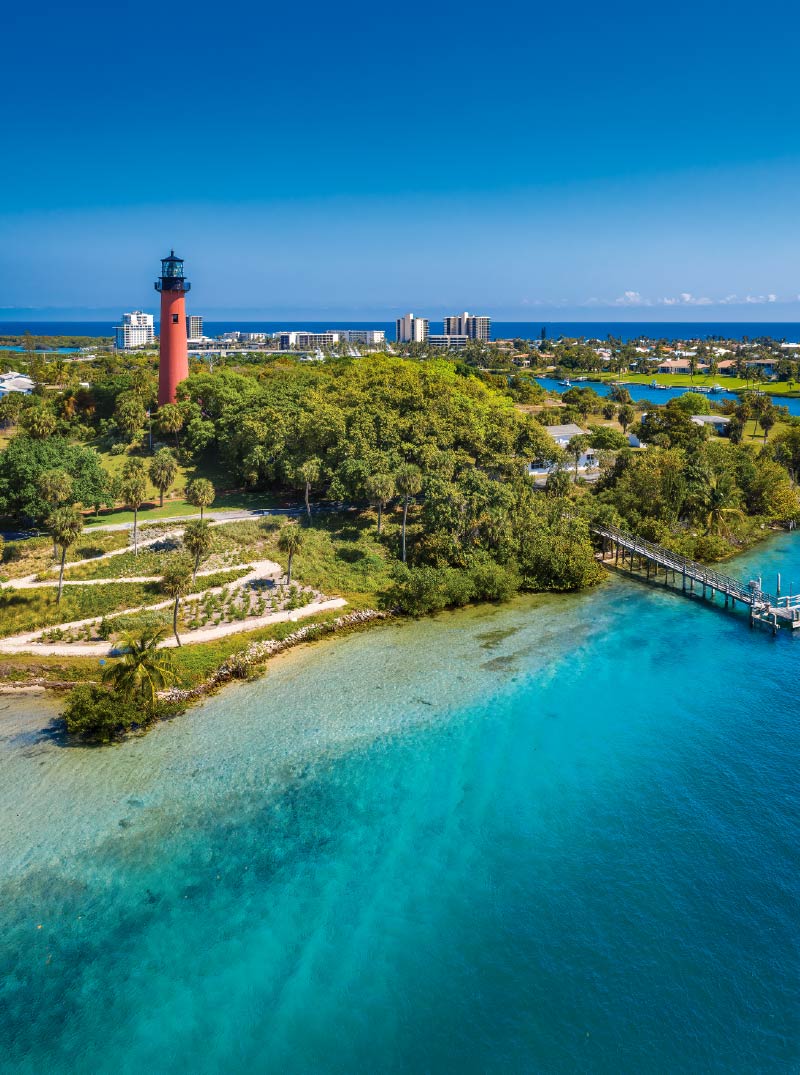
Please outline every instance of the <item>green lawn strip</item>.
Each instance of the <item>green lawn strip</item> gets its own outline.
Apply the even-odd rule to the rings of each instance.
[[[14,655],[0,655],[0,682],[10,684],[23,684],[35,679],[40,679],[50,682],[85,682],[92,679],[100,679],[102,667],[96,657],[71,657],[39,656],[32,654],[16,654]]]
[[[313,624],[329,622],[350,610],[345,608],[328,611],[304,618],[297,622],[287,621],[276,623],[269,626],[224,637],[213,641],[186,646],[173,650],[173,656],[182,686],[187,687],[196,686],[203,682],[231,655],[245,649],[253,642],[268,640],[282,640],[302,626]]]
[[[22,578],[32,574],[49,573],[49,569],[58,566],[52,555],[53,544],[49,537],[30,538],[6,543],[0,565],[0,576],[4,579]],[[121,532],[112,532],[93,535],[82,534],[76,545],[69,548],[67,554],[67,563],[100,556],[104,553],[125,547],[130,541],[129,534]]]

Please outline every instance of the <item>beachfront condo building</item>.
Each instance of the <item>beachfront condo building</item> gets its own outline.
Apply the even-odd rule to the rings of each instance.
[[[187,340],[200,340],[203,336],[203,318],[199,315],[188,315],[186,318]]]
[[[445,335],[457,336],[462,335],[473,339],[489,342],[491,334],[491,317],[470,315],[466,310],[465,313],[444,318],[443,331]]]
[[[422,343],[428,339],[429,329],[429,319],[415,317],[414,313],[410,313],[396,320],[396,340],[400,343]]]
[[[115,341],[117,350],[128,350],[154,343],[155,337],[153,315],[139,311],[135,311],[122,314],[121,324],[115,327]]]
[[[427,341],[431,346],[442,347],[451,350],[460,350],[466,347],[471,337],[463,334],[444,333],[446,334],[430,334]]]

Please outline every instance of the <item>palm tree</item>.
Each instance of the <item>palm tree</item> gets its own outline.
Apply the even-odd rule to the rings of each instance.
[[[763,433],[764,443],[766,444],[769,432],[776,423],[776,415],[774,406],[768,397],[764,397],[767,402],[761,409],[759,420]]]
[[[189,504],[200,508],[200,518],[202,521],[205,507],[209,506],[213,503],[215,496],[215,488],[211,481],[207,479],[199,478],[194,480],[188,485],[186,497]]]
[[[164,636],[163,628],[147,628],[137,637],[129,637],[125,643],[126,652],[116,663],[107,667],[103,673],[102,681],[129,698],[139,698],[152,714],[155,707],[158,692],[171,684],[176,678],[171,651],[159,648]]]
[[[184,423],[183,415],[179,406],[173,403],[167,403],[160,407],[157,414],[157,419],[158,425],[162,432],[167,433],[174,433],[175,439],[175,447],[179,448],[178,433],[182,428]]]
[[[149,470],[150,479],[159,492],[160,496],[160,506],[163,507],[165,493],[174,482],[177,472],[177,463],[170,449],[163,447],[155,454],[150,463]]]
[[[73,478],[67,471],[57,468],[42,472],[37,482],[39,494],[46,503],[51,513],[69,501],[72,493],[73,483]],[[53,549],[53,560],[57,558],[57,546],[54,538]]]
[[[51,532],[55,544],[61,548],[61,554],[57,600],[59,605],[62,595],[65,560],[67,549],[75,543],[83,530],[83,520],[79,510],[76,505],[65,505],[55,509],[48,518],[47,527]]]
[[[186,556],[179,555],[169,563],[162,576],[161,585],[164,592],[174,599],[173,614],[173,630],[178,647],[182,645],[178,631],[178,615],[181,598],[188,592],[193,576],[191,559]]]
[[[377,534],[381,535],[382,523],[382,515],[386,505],[394,496],[396,491],[395,481],[392,475],[387,473],[377,473],[368,478],[366,484],[366,490],[370,501],[377,506]]]
[[[292,568],[293,560],[295,553],[301,549],[303,542],[303,531],[295,524],[287,524],[280,532],[278,539],[278,548],[288,556],[287,575],[287,584],[291,585]]]
[[[402,562],[406,563],[406,542],[407,516],[410,500],[419,494],[422,488],[422,474],[419,468],[413,464],[406,463],[399,467],[395,476],[395,483],[397,491],[403,498],[402,541]]]
[[[122,471],[121,490],[121,496],[134,512],[133,542],[134,546],[134,554],[138,555],[138,511],[147,496],[147,484],[146,467],[142,460],[135,458],[129,458],[126,462]]]
[[[309,521],[311,517],[310,496],[310,492],[312,485],[319,481],[321,470],[321,460],[315,456],[305,461],[299,468],[298,473],[305,486],[305,501],[306,509]]]
[[[720,476],[715,474],[709,477],[705,493],[703,511],[707,535],[713,531],[727,531],[726,519],[741,518],[743,513],[739,505],[738,493],[731,479],[724,475]]]
[[[209,523],[201,520],[188,523],[183,533],[183,543],[188,552],[194,556],[194,567],[191,581],[195,581],[200,559],[209,552],[213,539]]]
[[[575,478],[577,479],[579,462],[581,457],[590,445],[590,437],[585,434],[579,434],[574,436],[570,439],[566,449],[567,453],[573,458]]]

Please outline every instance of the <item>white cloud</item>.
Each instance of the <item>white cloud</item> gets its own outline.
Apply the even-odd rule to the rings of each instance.
[[[634,306],[651,305],[650,300],[644,299],[638,291],[628,290],[615,300],[614,305],[623,306]]]

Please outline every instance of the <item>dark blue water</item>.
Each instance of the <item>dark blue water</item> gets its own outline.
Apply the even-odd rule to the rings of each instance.
[[[609,335],[627,342],[644,336],[653,339],[707,339],[717,337],[728,339],[753,339],[765,337],[792,342],[800,341],[800,324],[793,322],[579,322],[513,322],[495,321],[492,326],[492,338],[513,338],[538,339],[544,327],[548,339],[556,339],[561,336],[606,339]],[[293,317],[279,321],[208,321],[203,324],[206,335],[215,336],[226,331],[265,332],[301,329],[316,331],[341,328],[359,328],[384,329],[388,339],[395,339],[395,321],[299,321]],[[81,321],[0,321],[0,332],[8,334],[56,335],[113,336],[115,322]],[[442,323],[431,321],[431,332],[441,332]]]
[[[0,1066],[4,1073],[408,1072],[665,1073],[791,1073],[800,1068],[799,640],[749,630],[744,619],[642,584],[616,579],[589,596],[530,599],[355,636],[278,661],[264,680],[231,689],[141,740],[105,750],[68,750],[44,736],[42,702],[7,700],[0,716]],[[800,580],[800,542],[786,535],[729,568],[739,575]]]
[[[626,384],[625,386],[634,401],[646,400],[655,404],[664,405],[669,399],[692,391],[692,387],[672,388],[666,391],[651,388],[647,385],[635,384]],[[770,397],[775,405],[786,408],[790,414],[800,415],[800,398],[790,398],[774,395]],[[593,390],[599,395],[605,397],[611,395],[612,387],[610,383],[586,381],[572,383],[572,387],[589,388]],[[538,383],[548,390],[562,394],[570,389],[553,378],[536,378]],[[712,402],[737,401],[737,394],[726,392],[707,396]],[[766,392],[766,386],[760,386],[762,391]]]

